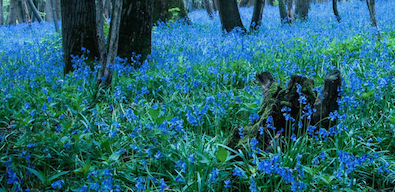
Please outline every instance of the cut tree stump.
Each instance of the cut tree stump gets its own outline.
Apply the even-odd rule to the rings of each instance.
[[[258,112],[259,120],[253,125],[247,126],[241,129],[235,127],[225,144],[232,149],[243,149],[243,146],[247,146],[249,141],[253,139],[257,139],[261,146],[263,145],[266,152],[272,152],[274,147],[277,145],[279,139],[283,137],[288,139],[292,136],[298,137],[306,134],[308,125],[316,126],[322,128],[328,129],[329,122],[328,118],[330,113],[338,110],[338,105],[337,100],[340,96],[341,78],[340,70],[332,70],[324,78],[325,83],[321,94],[317,98],[317,94],[314,90],[314,81],[305,77],[293,75],[288,84],[287,88],[283,88],[277,83],[269,72],[264,72],[257,75],[257,80],[260,84],[263,94],[263,101]],[[303,125],[299,127],[299,120]]]

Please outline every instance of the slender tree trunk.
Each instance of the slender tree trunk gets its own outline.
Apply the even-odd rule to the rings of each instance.
[[[104,23],[103,20],[103,6],[101,0],[96,0],[96,23],[95,23],[97,34],[96,32],[97,39],[97,43],[99,48],[100,56],[100,60],[99,60],[101,67],[99,70],[97,78],[98,86],[101,87],[110,85],[112,81],[112,71],[109,67],[110,64],[114,64],[118,51],[118,44],[120,39],[119,35],[121,18],[121,14],[123,7],[123,0],[115,0],[115,3],[113,5],[113,14],[111,18],[112,19],[110,28],[110,32],[109,39],[107,45],[105,44],[103,28]],[[127,0],[125,1],[131,1]]]
[[[257,27],[260,26],[262,21],[262,15],[264,7],[264,0],[256,0],[255,3],[253,13],[252,19],[250,27],[251,30],[255,30],[259,28]]]
[[[0,25],[4,25],[4,20],[3,5],[3,0],[0,0]]]
[[[17,6],[17,0],[10,0],[9,13],[8,11],[7,24],[10,25],[15,24],[16,22],[16,18],[17,12],[16,14]]]
[[[61,0],[62,26],[62,32],[64,59],[65,67],[64,71],[65,75],[74,70],[72,66],[73,64],[71,55],[81,55],[81,48],[83,47],[91,51],[87,58],[91,61],[95,61],[95,57],[99,57],[99,51],[97,46],[96,35],[96,28],[95,23],[96,21],[95,0]]]
[[[48,22],[53,22],[54,20],[53,15],[53,11],[52,6],[53,8],[51,1],[53,0],[47,0],[45,4],[45,20]]]
[[[190,21],[186,12],[183,0],[154,0],[154,4],[153,21],[155,23],[160,20],[165,22],[166,21],[172,19],[185,19],[189,24],[190,22]],[[178,7],[179,11],[177,14],[177,18],[172,18],[174,17],[173,13],[168,10]]]
[[[55,0],[56,17],[58,20],[61,18],[61,0]]]
[[[35,6],[32,0],[27,0],[31,9],[32,10],[35,17],[39,22],[43,22],[43,20],[40,15],[39,12]]]
[[[23,1],[22,0],[18,0],[18,9],[19,19],[19,23],[25,23],[26,21],[26,16],[24,12],[23,3]]]
[[[285,0],[278,0],[279,5],[279,9],[280,15],[281,23],[289,23],[287,13],[286,7]]]
[[[218,10],[218,5],[217,0],[213,0],[213,7],[214,11],[218,11],[219,9]]]
[[[298,19],[299,18],[303,20],[307,20],[308,16],[309,4],[309,0],[297,0],[296,3],[295,13]]]
[[[118,55],[122,58],[126,58],[130,61],[132,59],[134,53],[141,55],[139,62],[142,63],[147,57],[151,52],[151,40],[152,24],[153,6],[154,0],[135,0],[124,0],[122,11],[121,21],[119,35],[119,50]],[[139,67],[139,64],[135,64],[135,67]]]
[[[56,12],[56,0],[50,0],[51,5],[52,4],[51,8],[52,6],[52,11],[53,19],[55,27],[55,31],[58,33],[60,33],[59,24],[58,25],[58,20]]]
[[[292,22],[294,18],[293,11],[293,0],[288,0],[287,3],[287,10],[288,8],[287,13],[287,15],[290,22]]]
[[[378,39],[380,42],[381,38],[380,30],[377,23],[377,21],[375,7],[375,0],[366,0],[369,12],[370,21],[371,23],[371,27],[375,28],[377,29],[377,33]]]
[[[242,23],[237,5],[237,4],[236,0],[218,0],[218,3],[220,18],[222,25],[222,29],[226,31],[227,32],[229,32],[238,27],[242,29],[241,30],[245,31],[245,29]]]
[[[340,22],[341,21],[341,17],[340,17],[337,6],[337,1],[339,0],[332,0],[332,2],[334,14],[338,22]]]
[[[213,18],[213,13],[210,2],[209,0],[204,0],[204,6],[206,10],[209,15],[210,18]]]

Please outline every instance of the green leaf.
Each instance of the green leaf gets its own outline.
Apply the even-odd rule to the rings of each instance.
[[[110,164],[114,162],[118,161],[119,158],[121,154],[119,153],[114,153],[108,158],[107,163]]]
[[[149,109],[149,113],[152,119],[155,120],[158,118],[159,112],[153,109]]]
[[[389,118],[391,123],[395,124],[395,117],[391,117]]]
[[[221,147],[220,146],[217,152],[217,155],[216,155],[219,161],[224,162],[227,160],[228,152],[225,148]]]
[[[53,176],[48,179],[48,182],[50,182],[58,178],[59,177],[69,173],[71,171],[65,171],[61,172]]]
[[[22,167],[24,167],[32,173],[37,176],[42,183],[45,184],[45,180],[43,175],[41,175],[43,174],[35,170],[25,166]]]
[[[158,118],[154,121],[159,125],[161,125],[166,119],[167,118],[163,116]]]
[[[83,166],[84,174],[87,174],[91,166],[90,162],[87,163]]]
[[[362,94],[362,97],[365,98],[370,97],[372,94],[373,96],[374,90],[371,90],[367,92]]]

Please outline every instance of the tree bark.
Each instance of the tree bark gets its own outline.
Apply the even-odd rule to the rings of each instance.
[[[54,21],[53,14],[52,5],[51,1],[53,0],[47,0],[45,4],[45,20],[48,22],[52,22]]]
[[[293,11],[293,0],[288,0],[287,3],[287,7],[288,11],[287,9],[287,15],[290,23],[291,22],[292,22],[294,18]]]
[[[59,24],[58,25],[58,20],[56,12],[56,0],[48,0],[52,4],[51,8],[52,6],[52,13],[54,21],[55,31],[58,33],[60,33]]]
[[[101,0],[96,0],[96,31],[97,41],[99,49],[100,55],[100,60],[99,60],[101,67],[99,70],[97,78],[98,86],[101,87],[109,86],[112,81],[112,69],[108,68],[110,64],[114,64],[118,51],[119,36],[121,17],[123,6],[123,0],[115,0],[113,7],[113,12],[108,43],[106,46],[104,39],[103,24],[104,26],[103,17],[103,6]]]
[[[4,25],[4,20],[3,5],[3,0],[0,0],[0,25]]]
[[[382,40],[381,39],[380,29],[379,28],[377,22],[375,7],[375,0],[366,0],[369,12],[370,21],[371,23],[371,27],[375,28],[377,29],[377,33],[378,41]]]
[[[240,1],[238,6],[241,7],[242,7],[246,6],[249,2],[251,0],[242,0]]]
[[[95,57],[99,57],[99,51],[97,47],[96,38],[95,13],[96,15],[95,6],[95,0],[61,0],[62,26],[63,47],[65,68],[64,69],[64,73],[67,74],[74,70],[72,66],[73,64],[71,55],[81,55],[81,48],[83,47],[91,51],[87,58],[91,61],[94,61]]]
[[[245,29],[242,23],[237,5],[237,4],[236,0],[218,0],[219,13],[221,22],[222,24],[222,30],[224,30],[227,32],[229,32],[238,27],[239,28],[243,31],[245,31]]]
[[[285,2],[285,0],[278,0],[279,6],[279,11],[280,15],[281,23],[289,23],[288,16],[287,17],[287,12]]]
[[[160,20],[164,22],[167,22],[168,20],[175,19],[184,19],[189,23],[191,22],[190,21],[186,12],[183,0],[154,0],[154,4],[153,21],[155,23]],[[179,10],[180,11],[170,12],[169,10],[174,8],[178,8]],[[177,14],[177,16],[174,15]]]
[[[27,0],[31,9],[32,10],[35,17],[39,22],[43,22],[43,20],[40,15],[39,12],[35,6],[32,0]]]
[[[219,9],[218,10],[218,5],[217,0],[213,0],[213,7],[214,11],[218,11]]]
[[[264,147],[265,152],[272,152],[281,142],[282,137],[290,142],[291,136],[299,137],[305,135],[310,124],[313,126],[321,122],[321,126],[317,128],[330,129],[328,117],[331,112],[335,112],[338,108],[337,99],[340,98],[341,76],[339,70],[332,70],[325,77],[325,83],[322,95],[317,97],[313,89],[314,85],[313,80],[300,76],[293,75],[286,88],[283,88],[277,83],[269,72],[264,72],[257,75],[257,80],[261,87],[263,95],[263,100],[260,108],[258,112],[259,118],[253,125],[245,127],[241,129],[234,129],[225,143],[229,147],[237,150],[241,150],[254,138],[258,140]],[[301,127],[298,126],[299,120],[303,123]],[[282,144],[281,148],[289,147]],[[293,122],[296,127],[290,127]],[[241,131],[243,137],[239,136]],[[301,116],[309,114],[311,116]],[[304,113],[300,114],[301,110]]]
[[[253,13],[252,19],[250,27],[250,30],[254,30],[258,29],[262,22],[262,15],[264,7],[264,0],[256,0],[255,3]]]
[[[209,0],[204,0],[204,6],[206,10],[209,15],[210,18],[213,18],[213,13],[210,2]]]
[[[17,6],[17,0],[10,0],[9,13],[8,11],[7,24],[9,25],[16,24],[16,18],[17,12],[16,14]]]
[[[337,1],[339,0],[332,0],[332,2],[334,14],[338,22],[340,22],[341,18],[339,14],[337,6]]]
[[[296,3],[295,13],[297,18],[304,20],[307,20],[308,18],[309,2],[309,0],[297,0]]]
[[[19,23],[25,23],[26,21],[26,17],[23,6],[23,2],[22,0],[18,0],[18,11],[19,19]]]
[[[141,56],[138,62],[142,63],[147,57],[151,52],[151,38],[152,24],[153,6],[154,0],[138,0],[136,3],[136,0],[124,0],[122,11],[121,21],[119,35],[119,50],[118,55],[122,58],[127,58],[129,61],[133,57],[133,53],[140,54]],[[137,67],[140,65],[136,64],[134,65]]]

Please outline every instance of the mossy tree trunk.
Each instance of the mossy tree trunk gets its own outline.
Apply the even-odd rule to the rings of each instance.
[[[314,90],[313,92],[314,84],[313,80],[299,76],[292,75],[287,88],[283,88],[277,83],[269,72],[265,72],[257,75],[257,80],[261,86],[263,94],[263,101],[258,113],[259,118],[254,124],[240,129],[236,128],[232,132],[225,144],[232,149],[239,149],[243,150],[243,146],[247,146],[250,141],[255,138],[262,144],[266,152],[272,152],[279,144],[281,139],[285,139],[289,142],[293,136],[297,137],[306,135],[307,129],[310,125],[317,126],[329,129],[330,121],[327,119],[331,112],[338,110],[338,106],[337,101],[340,96],[339,88],[341,87],[341,76],[339,70],[332,70],[325,77],[325,84],[322,93],[317,97]],[[299,122],[303,123],[299,128]]]
[[[133,52],[141,55],[140,62],[143,62],[151,52],[151,38],[152,24],[153,6],[154,0],[124,0],[122,11],[120,27],[119,45],[118,56],[122,58],[126,58],[130,61]]]
[[[159,21],[159,20],[165,22],[168,20],[175,19],[185,19],[189,24],[189,19],[186,11],[185,8],[183,0],[154,0],[154,4],[153,21],[155,23]],[[169,11],[170,9],[174,9],[174,11]],[[178,10],[180,11],[176,11],[176,8],[180,9]]]
[[[90,52],[88,55],[89,60],[93,61],[95,57],[99,57],[99,52],[96,39],[95,13],[96,15],[95,6],[95,0],[61,0],[62,29],[64,60],[65,66],[64,71],[65,75],[74,70],[72,66],[73,64],[71,55],[81,55],[81,48],[83,47],[89,50]]]
[[[244,31],[245,31],[245,29],[242,23],[237,5],[237,4],[236,0],[218,0],[219,13],[221,22],[222,24],[222,29],[226,31],[227,32],[229,32],[238,27],[239,28]]]

